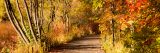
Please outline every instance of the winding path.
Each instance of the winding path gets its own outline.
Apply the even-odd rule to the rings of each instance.
[[[49,53],[104,53],[102,49],[101,50],[100,38],[96,35],[91,35],[89,36],[83,37],[79,39],[75,40],[63,45],[56,47],[56,49],[52,49],[54,50]]]

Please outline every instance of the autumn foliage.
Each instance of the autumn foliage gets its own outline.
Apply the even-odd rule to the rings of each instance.
[[[15,45],[17,41],[17,37],[18,39],[17,34],[14,29],[11,25],[10,22],[6,22],[4,23],[0,23],[0,50],[2,50],[2,48],[6,49],[7,48],[14,49]]]
[[[159,36],[159,31],[160,23],[159,25],[160,19],[159,13],[160,14],[158,9],[159,3],[155,0],[149,1],[151,0],[115,0],[109,1],[107,0],[106,4],[105,2],[106,9],[106,13],[100,18],[96,21],[100,23],[100,28],[99,28],[101,32],[102,40],[104,43],[103,45],[107,53],[109,50],[112,53],[125,53],[129,52],[134,53],[142,53],[147,52],[156,53],[158,47],[155,47],[159,45],[157,42],[157,40]],[[153,47],[154,48],[149,48],[149,47]],[[131,48],[133,49],[135,50],[131,50]]]
[[[160,52],[160,1],[158,0],[58,0],[51,0],[48,0],[44,1],[44,9],[43,13],[45,18],[43,19],[42,20],[42,33],[43,37],[41,37],[42,39],[48,47],[53,46],[64,44],[75,39],[75,38],[79,38],[86,35],[100,35],[101,37],[102,46],[106,53],[156,53]],[[16,32],[9,22],[5,21],[6,22],[0,22],[0,49],[5,48],[9,48],[13,49],[14,45],[19,40],[17,36]],[[23,1],[19,1],[20,5],[21,10],[25,19],[26,19],[26,14],[23,9],[24,7],[21,6],[24,3],[20,3]],[[17,10],[14,5],[13,6],[13,11],[20,22],[19,17],[17,14]],[[1,9],[0,10],[2,10],[2,13],[0,13],[0,18],[5,16],[4,9]],[[29,46],[20,46],[23,48],[30,50]],[[30,6],[30,2],[28,2],[33,0],[27,0],[27,5]],[[10,0],[13,5],[16,1]],[[44,50],[42,49],[44,48],[39,45],[38,45],[40,49]],[[0,5],[0,7],[5,7],[2,5]],[[22,52],[24,50],[18,49]],[[28,30],[28,26],[24,26],[27,28]],[[41,7],[39,6],[38,11]],[[3,20],[4,19],[0,19],[0,21]],[[52,2],[54,3],[50,2],[50,1],[54,1]],[[33,47],[36,48],[36,46]],[[38,4],[41,5],[43,4]]]

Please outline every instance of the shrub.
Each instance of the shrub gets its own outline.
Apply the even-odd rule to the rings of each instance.
[[[10,22],[3,22],[1,23],[0,24],[0,51],[3,47],[3,49],[12,49],[13,50],[15,46],[15,45],[17,42],[17,36],[18,38],[17,34],[11,25]]]

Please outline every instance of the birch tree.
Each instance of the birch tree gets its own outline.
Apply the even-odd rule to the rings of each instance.
[[[44,0],[22,0],[23,1],[21,5],[20,2],[21,0],[16,0],[16,8],[17,6],[16,10],[18,10],[18,16],[16,16],[14,12],[13,5],[12,5],[10,0],[4,0],[4,2],[7,14],[10,21],[14,27],[14,28],[17,32],[24,43],[27,44],[33,43],[37,44],[37,41],[38,43],[42,35],[43,25],[42,27],[43,23],[42,19],[45,18],[44,15]],[[24,7],[23,11],[20,6],[23,6]],[[50,11],[54,11],[53,7],[51,7],[52,10]],[[52,5],[53,3],[51,2],[51,6],[54,6]],[[53,15],[54,13],[51,14],[53,18]],[[25,11],[25,13],[21,12],[24,11]],[[17,18],[21,17],[20,18],[20,19]],[[51,1],[52,1],[53,0],[49,0]]]

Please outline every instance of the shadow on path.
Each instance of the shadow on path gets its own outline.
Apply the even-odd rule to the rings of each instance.
[[[87,36],[77,39],[66,44],[64,44],[60,46],[56,47],[53,49],[51,49],[53,50],[49,52],[52,53],[104,53],[102,49],[101,48],[100,39],[98,35],[89,35],[91,36]]]

